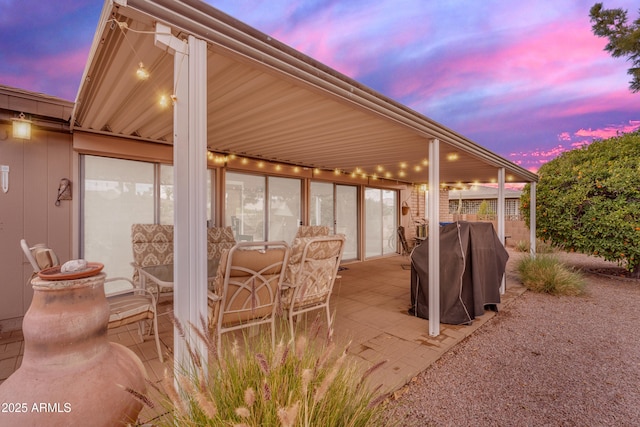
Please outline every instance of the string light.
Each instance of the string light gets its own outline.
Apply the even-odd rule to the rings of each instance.
[[[129,31],[140,34],[159,34],[155,31],[143,31],[131,28],[128,26],[127,22],[122,22],[115,19],[109,20],[112,24],[112,30],[116,25],[120,30],[125,40],[138,60],[138,67],[135,72],[137,78],[142,81],[148,80],[150,76],[150,72],[146,69],[142,60],[135,47],[127,36],[127,32]],[[174,94],[170,95],[171,96],[163,95],[159,97],[158,102],[161,108],[166,108],[175,103],[177,100]],[[170,31],[167,35],[171,35]]]
[[[143,62],[139,62],[139,65],[137,70],[136,71],[136,75],[139,79],[144,81],[148,79],[150,75],[149,73],[144,66]]]
[[[159,103],[160,107],[165,108],[167,108],[170,104],[170,98],[166,95],[162,94],[159,99]]]
[[[330,169],[322,169],[315,166],[312,170],[312,176],[318,176],[325,172],[332,172],[336,177],[341,176],[347,176],[353,179],[369,179],[373,181],[377,181],[383,179],[389,180],[406,178],[409,174],[409,164],[406,162],[399,163],[404,169],[399,170],[395,175],[398,178],[394,178],[394,174],[390,171],[385,171],[384,166],[380,165],[375,167],[376,172],[369,174],[361,167],[356,167],[350,172],[338,168]],[[275,171],[280,172],[285,171],[287,167],[291,173],[300,174],[306,168],[301,166],[277,163],[269,161],[238,156],[234,154],[218,155],[209,151],[209,158],[218,164],[225,165],[231,161],[237,159],[244,166],[248,166],[252,164],[261,169],[268,167]],[[411,171],[419,172],[423,170],[422,165],[411,166]],[[166,101],[170,98],[165,95],[162,97]]]

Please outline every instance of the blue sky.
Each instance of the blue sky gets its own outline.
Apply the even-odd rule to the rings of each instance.
[[[207,0],[209,4],[376,90],[453,129],[474,141],[529,169],[536,170],[542,164],[562,152],[592,141],[640,128],[640,95],[629,92],[627,69],[631,64],[623,58],[613,59],[603,49],[607,41],[592,35],[588,11],[595,1],[543,0],[430,1],[424,0],[389,0],[269,1]],[[52,2],[29,0],[0,0],[0,84],[74,100],[102,6],[101,0],[67,0]],[[638,0],[616,0],[604,3],[605,8],[628,9],[631,20],[638,18]]]

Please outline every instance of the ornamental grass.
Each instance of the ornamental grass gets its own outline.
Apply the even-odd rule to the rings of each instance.
[[[517,267],[522,282],[526,288],[535,292],[552,294],[553,295],[581,295],[584,291],[585,283],[583,277],[576,271],[568,267],[553,255],[541,254],[534,257],[525,257],[520,260]]]
[[[206,367],[202,364],[203,358],[187,344],[191,364],[175,378],[168,375],[157,390],[163,398],[163,404],[169,414],[159,425],[200,426],[373,426],[382,425],[381,416],[383,409],[378,403],[382,400],[366,384],[367,377],[378,365],[360,375],[348,357],[348,348],[338,349],[330,332],[326,338],[319,337],[318,321],[310,329],[309,338],[299,335],[294,343],[281,341],[274,347],[268,335],[248,338],[245,334],[243,346],[237,341],[223,350],[220,360],[213,340],[204,325],[197,329],[191,325],[190,331],[205,344],[209,361]],[[176,324],[179,333],[184,336],[184,331]]]

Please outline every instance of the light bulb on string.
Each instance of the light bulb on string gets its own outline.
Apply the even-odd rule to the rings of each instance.
[[[145,65],[141,62],[140,61],[138,69],[136,71],[136,75],[140,80],[144,80],[143,81],[148,79],[150,74],[149,73],[144,66]]]

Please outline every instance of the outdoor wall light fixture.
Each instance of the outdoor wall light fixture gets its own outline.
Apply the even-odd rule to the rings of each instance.
[[[31,126],[32,122],[26,119],[24,113],[20,113],[19,118],[13,118],[12,129],[12,133],[14,138],[18,139],[31,140]]]

